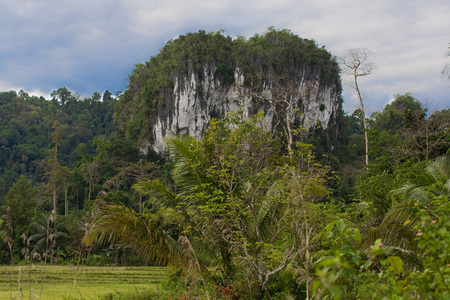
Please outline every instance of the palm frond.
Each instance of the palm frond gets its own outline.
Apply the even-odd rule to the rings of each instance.
[[[97,241],[101,243],[108,242],[110,243],[121,242],[125,243],[139,255],[146,259],[151,259],[161,265],[171,264],[172,265],[186,267],[189,263],[188,258],[184,255],[182,250],[175,240],[158,227],[154,225],[153,221],[147,216],[141,215],[132,210],[121,205],[107,205],[104,209],[99,212],[89,231],[83,240],[84,244],[90,245]]]
[[[267,198],[266,196],[263,201],[258,212],[258,219],[260,220],[264,219],[264,218],[270,210],[270,208],[274,205],[273,201],[269,201],[277,197],[283,185],[280,180],[276,180],[276,181],[272,183],[266,194],[267,194]]]
[[[407,184],[402,187],[398,189],[393,190],[389,192],[388,197],[393,197],[395,202],[400,203],[407,202],[410,204],[419,203],[426,204],[430,199],[430,192],[429,188],[425,188],[421,184],[420,186],[412,184]]]
[[[178,190],[177,189],[178,194],[186,196],[192,193],[193,188],[202,184],[202,175],[195,169],[195,165],[199,164],[202,161],[200,152],[195,150],[199,148],[195,145],[199,141],[189,136],[183,136],[181,137],[173,137],[165,140],[167,146],[170,152],[171,157],[174,162],[173,177]]]
[[[404,267],[409,270],[412,271],[417,270],[418,266],[420,269],[422,266],[419,255],[419,253],[417,249],[411,250],[406,249],[396,246],[392,246],[386,245],[385,244],[384,249],[386,256],[397,256],[401,258],[403,262]]]
[[[162,183],[159,179],[154,179],[156,180],[141,181],[133,185],[133,189],[145,195],[150,196],[150,201],[154,204],[159,205],[157,206],[168,208],[172,208],[176,207],[177,203],[177,196]]]
[[[444,184],[445,183],[450,180],[450,158],[446,156],[441,157],[436,159],[427,166],[426,170],[428,174],[432,177],[435,182],[440,182]]]
[[[285,207],[284,203],[279,198],[284,196],[279,194],[282,189],[282,185],[281,181],[275,181],[271,186],[268,191],[261,204],[257,213],[258,225],[262,234],[264,238],[268,238],[269,236],[274,234],[273,229],[278,227],[274,226],[277,221],[281,224],[283,223],[280,219],[285,211]]]
[[[450,188],[450,159],[447,157],[442,157],[435,160],[428,165],[426,169],[426,173],[419,184],[411,184],[409,183],[398,189],[392,190],[389,194],[397,203],[387,214],[378,228],[366,236],[366,243],[373,243],[377,238],[381,238],[383,244],[393,249],[401,249],[405,256],[417,264],[417,243],[414,239],[417,233],[417,225],[419,225],[420,218],[415,207],[419,205],[425,207],[437,196],[442,195],[448,195]]]

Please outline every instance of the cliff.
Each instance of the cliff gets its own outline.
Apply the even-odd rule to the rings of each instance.
[[[317,47],[313,41],[301,39],[287,30],[279,31],[272,30],[264,35],[257,35],[247,40],[242,38],[234,39],[225,36],[221,33],[207,33],[202,32],[180,36],[177,40],[169,42],[158,55],[146,63],[137,65],[130,78],[127,90],[122,96],[116,108],[116,115],[123,133],[139,140],[143,151],[149,147],[158,153],[164,151],[163,137],[185,134],[200,136],[207,127],[209,118],[223,116],[228,112],[240,109],[248,116],[264,109],[266,123],[270,128],[287,121],[293,124],[310,128],[319,124],[323,129],[334,128],[336,117],[341,111],[339,69],[334,59],[325,49]]]

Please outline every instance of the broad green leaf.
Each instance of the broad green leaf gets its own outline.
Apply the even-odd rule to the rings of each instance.
[[[403,262],[401,258],[397,256],[391,256],[387,258],[389,263],[394,269],[397,273],[404,273],[403,264]]]
[[[342,233],[345,228],[345,222],[341,219],[339,219],[336,224],[336,226],[339,232]]]
[[[331,231],[333,228],[335,224],[335,222],[333,222],[329,224],[324,228],[324,232],[328,232],[327,233]]]

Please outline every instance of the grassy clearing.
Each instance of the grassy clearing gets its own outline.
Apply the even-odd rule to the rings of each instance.
[[[166,268],[158,267],[80,267],[77,275],[75,288],[72,290],[76,266],[59,266],[47,265],[43,282],[42,297],[39,298],[44,267],[40,265],[32,266],[0,266],[0,299],[10,299],[10,288],[12,280],[12,299],[68,299],[70,293],[70,299],[127,299],[127,295],[136,294],[145,294],[145,299],[159,299],[161,282],[164,278],[166,273]]]

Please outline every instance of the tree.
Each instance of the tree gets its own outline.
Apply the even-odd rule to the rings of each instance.
[[[256,99],[270,103],[271,107],[268,112],[275,114],[275,124],[272,124],[274,133],[279,134],[278,130],[285,135],[289,155],[292,155],[293,148],[295,145],[294,140],[294,136],[299,136],[299,130],[305,128],[295,128],[294,124],[299,118],[300,114],[298,106],[302,99],[308,95],[299,94],[299,82],[282,76],[272,75],[265,76],[261,75],[257,77],[259,79],[252,89],[250,96]],[[262,86],[268,90],[260,91]]]
[[[106,103],[112,100],[114,100],[114,98],[112,94],[109,90],[105,90],[105,91],[102,97],[102,101]]]
[[[29,242],[35,242],[34,249],[33,247],[32,253],[36,255],[42,254],[40,258],[44,257],[44,270],[42,274],[41,284],[40,289],[40,299],[42,294],[43,285],[48,258],[50,257],[50,262],[53,263],[55,258],[57,261],[58,257],[54,258],[55,250],[56,245],[57,247],[57,240],[63,237],[67,237],[67,233],[63,231],[65,229],[64,223],[60,222],[58,215],[53,213],[49,214],[42,213],[39,217],[37,221],[31,223],[30,226],[37,232],[29,237]]]
[[[74,174],[75,173],[68,168],[69,167],[63,166],[65,167],[59,166],[57,172],[59,181],[62,185],[64,190],[64,215],[68,215],[69,211],[69,207],[68,194],[69,188],[71,185],[70,181]]]
[[[11,187],[6,196],[6,205],[0,208],[2,212],[1,217],[2,221],[0,227],[2,229],[1,234],[3,237],[3,242],[7,244],[8,246],[11,261],[11,265],[13,263],[15,242],[17,236],[20,229],[28,225],[32,219],[36,212],[37,201],[35,199],[37,191],[33,187],[31,183],[27,180],[25,176],[21,176],[17,182]]]
[[[89,163],[81,165],[81,172],[83,179],[88,185],[88,201],[92,200],[91,199],[92,193],[94,186],[98,183],[99,177],[99,170],[100,166],[98,160],[93,161]]]
[[[97,102],[101,100],[102,96],[98,91],[95,91],[92,96],[91,98],[93,103]]]
[[[432,162],[427,166],[425,176],[417,184],[406,184],[402,188],[391,191],[391,195],[397,204],[388,214],[378,232],[361,237],[358,228],[352,228],[343,220],[338,220],[329,224],[316,238],[322,237],[322,249],[314,254],[317,278],[313,283],[316,299],[447,299],[450,295],[449,283],[450,279],[449,256],[450,238],[450,221],[449,217],[450,209],[450,157],[442,157]]]
[[[450,113],[450,109],[439,111],[429,114],[427,108],[424,108],[419,111],[413,111],[409,110],[404,113],[407,123],[403,132],[402,131],[406,144],[405,142],[404,152],[409,155],[412,156],[419,161],[423,160],[427,161],[438,156],[445,154],[450,144],[450,123],[449,119]]]
[[[423,114],[423,106],[421,102],[415,99],[411,94],[407,93],[405,94],[398,94],[394,95],[394,101],[384,107],[383,111],[378,113],[374,113],[371,117],[375,120],[371,123],[371,128],[375,129],[379,132],[383,130],[387,131],[391,133],[395,133],[403,128],[409,124],[410,120],[406,119],[408,114]]]
[[[55,90],[49,95],[52,97],[52,101],[55,102],[60,101],[62,105],[65,105],[66,103],[74,98],[72,94],[66,87],[62,87],[57,90]]]
[[[363,100],[359,87],[358,82],[358,78],[368,76],[374,68],[373,64],[368,62],[369,57],[372,55],[372,52],[364,48],[362,49],[352,49],[348,51],[347,55],[339,59],[342,63],[348,70],[348,75],[353,76],[353,87],[357,94],[359,100],[365,132],[366,156],[366,167],[369,163],[369,156],[368,134],[367,129],[368,129],[364,107]]]
[[[62,238],[67,237],[67,233],[65,231],[65,225],[58,215],[50,214],[41,213],[37,219],[29,225],[34,229],[36,233],[30,236],[29,241],[31,242],[35,242],[32,252],[37,254],[41,253],[45,261],[49,258],[51,263],[55,262],[58,258],[54,258],[55,253],[55,249],[58,243],[58,239]]]
[[[6,203],[5,208],[9,208],[10,217],[11,221],[11,230],[14,232],[23,227],[28,225],[35,214],[36,210],[37,202],[35,198],[37,190],[33,188],[32,183],[27,180],[25,176],[21,176],[19,180],[11,187],[5,199]]]
[[[133,216],[119,218],[117,212],[124,209],[116,206],[108,206],[106,211],[96,220],[86,241],[90,243],[97,238],[113,241],[123,240],[122,235],[126,236],[124,242],[136,239],[129,245],[142,251],[142,245],[148,243],[146,250],[159,251],[164,248],[170,252],[151,254],[164,257],[174,263],[183,261],[181,253],[189,253],[191,262],[201,271],[205,263],[213,264],[220,272],[223,284],[228,285],[239,281],[243,275],[255,293],[261,298],[267,291],[267,286],[273,276],[281,271],[298,256],[308,257],[310,227],[308,219],[308,202],[320,199],[326,195],[322,169],[314,162],[308,146],[300,143],[296,143],[296,150],[289,154],[284,153],[279,142],[271,137],[271,133],[264,130],[261,122],[261,115],[242,121],[238,115],[233,115],[222,121],[212,120],[203,141],[185,136],[168,139],[167,146],[174,164],[172,173],[175,185],[174,191],[157,179],[137,183],[134,189],[150,196],[150,202],[167,215],[170,210],[178,222],[178,228],[172,236],[154,227],[156,221],[142,220],[148,216],[133,213]],[[245,271],[241,276],[236,271],[237,265]],[[171,249],[166,248],[170,240],[172,244]],[[131,222],[120,222],[120,218]],[[131,221],[137,218],[143,221]],[[133,224],[148,224],[143,226]]]
[[[367,179],[367,175],[372,176],[378,176],[383,173],[391,177],[395,177],[398,172],[402,173],[401,169],[405,170],[408,165],[414,164],[421,160],[411,154],[411,150],[415,152],[417,147],[408,140],[406,132],[411,131],[411,126],[417,128],[416,122],[407,117],[408,115],[423,116],[423,105],[416,99],[407,93],[402,95],[394,95],[395,99],[380,112],[376,112],[371,115],[370,122],[369,138],[371,142],[371,160],[368,172],[361,179],[362,184]],[[400,186],[390,186],[390,184],[383,184],[384,188],[377,191],[363,187],[367,194],[373,193],[376,194],[383,190],[388,191]],[[395,183],[385,178],[386,182]],[[390,207],[383,207],[386,210]],[[397,175],[397,179],[401,178]]]
[[[442,74],[447,77],[448,80],[450,80],[450,64],[447,63],[443,68],[442,73]],[[450,57],[450,46],[449,49],[447,52],[446,56],[449,57]]]
[[[416,206],[427,207],[434,199],[442,197],[450,197],[450,158],[445,155],[429,163],[425,170],[425,174],[421,177],[419,182],[415,183],[407,183],[402,187],[391,191],[389,195],[394,204],[392,208],[386,215],[378,229],[377,237],[382,239],[383,243],[403,253],[410,254],[413,259],[417,259],[417,243],[413,239],[417,232],[414,228],[419,225],[420,215],[416,215]]]

